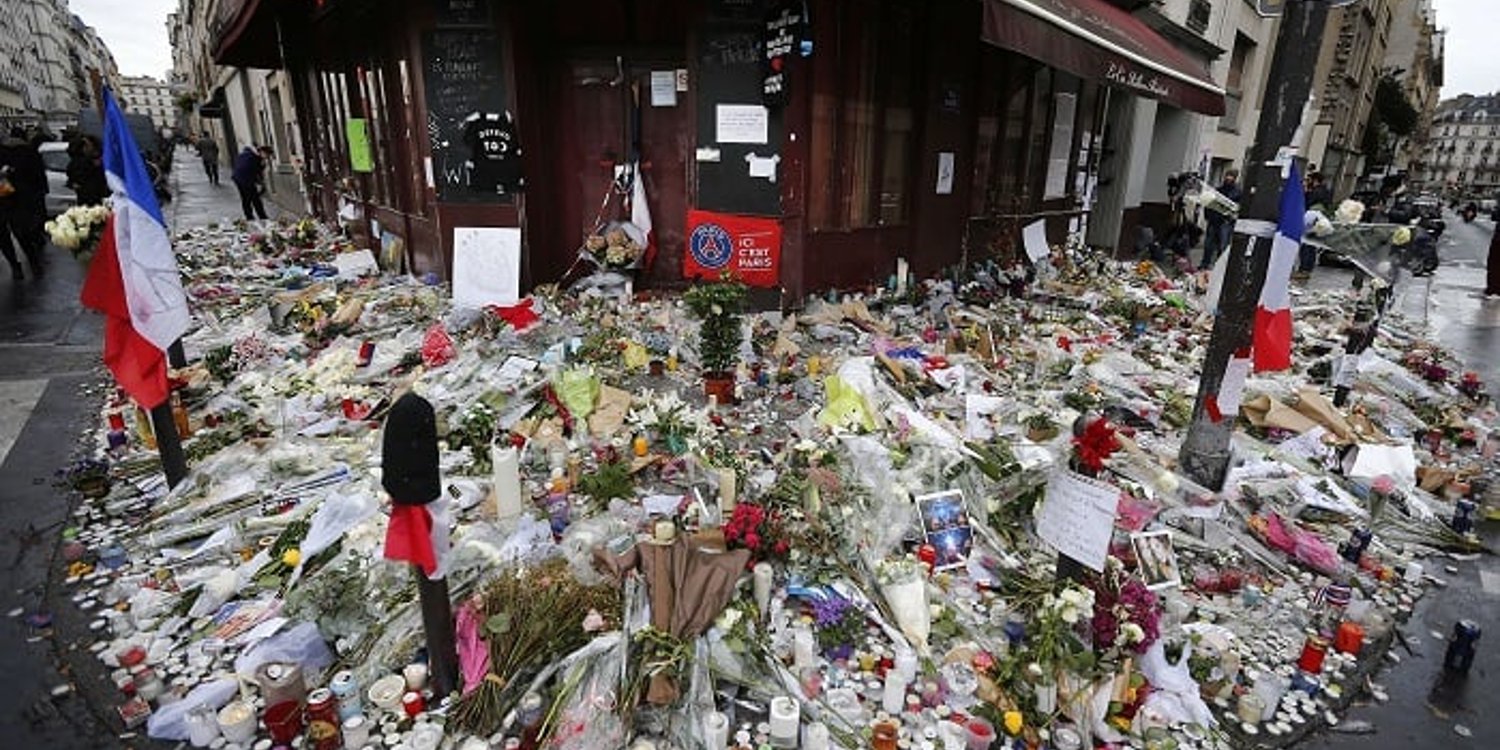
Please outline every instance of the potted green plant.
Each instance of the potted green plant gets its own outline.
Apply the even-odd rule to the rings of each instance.
[[[87,498],[101,498],[107,495],[111,486],[108,462],[95,458],[86,458],[78,461],[63,470],[62,475],[64,482]]]
[[[1027,429],[1027,438],[1033,442],[1041,443],[1049,441],[1056,437],[1059,433],[1058,424],[1046,413],[1039,412],[1026,417],[1023,421]]]
[[[734,398],[734,371],[743,337],[741,319],[747,291],[745,286],[725,274],[718,282],[693,285],[684,295],[684,301],[691,313],[701,321],[698,343],[699,357],[703,371],[705,394],[717,398],[718,404],[732,403]]]

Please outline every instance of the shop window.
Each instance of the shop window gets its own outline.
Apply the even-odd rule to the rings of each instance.
[[[863,2],[839,4],[839,22],[818,29],[817,49],[832,51],[814,58],[821,84],[812,101],[813,129],[810,158],[814,190],[808,201],[809,216],[814,229],[846,229],[904,225],[909,218],[918,105],[917,14],[909,3],[892,0],[867,0]]]

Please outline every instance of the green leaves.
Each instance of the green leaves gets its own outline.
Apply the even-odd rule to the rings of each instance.
[[[485,622],[484,628],[487,634],[494,636],[503,636],[509,633],[512,628],[511,615],[507,612],[500,612],[489,617]]]

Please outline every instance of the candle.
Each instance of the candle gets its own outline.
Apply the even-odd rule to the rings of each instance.
[[[225,738],[233,743],[245,744],[255,736],[256,728],[256,714],[249,704],[239,701],[234,701],[225,705],[218,713],[218,724]]]
[[[402,695],[401,703],[404,712],[407,717],[414,717],[421,713],[425,710],[425,702],[421,693],[414,691],[409,691]]]
[[[346,670],[336,673],[330,681],[329,688],[338,701],[338,712],[341,719],[345,720],[362,714],[358,687],[352,672]]]
[[[896,296],[904,296],[907,290],[909,267],[908,262],[903,258],[897,258],[896,265]]]
[[[894,663],[894,672],[900,676],[903,682],[908,684],[916,678],[918,663],[916,652],[912,649],[900,646],[895,652]]]
[[[492,445],[492,488],[496,501],[497,517],[502,520],[518,517],[523,511],[522,489],[519,473],[519,458],[516,448],[512,446],[503,447]]]
[[[726,715],[718,711],[712,711],[705,716],[703,720],[705,741],[709,750],[725,750],[728,746],[730,725]]]
[[[369,740],[371,731],[369,721],[363,715],[346,718],[342,724],[342,734],[346,750],[361,750]]]
[[[818,376],[821,370],[821,359],[816,356],[809,356],[806,363],[807,374],[809,378],[814,378]]]
[[[906,688],[904,681],[899,674],[893,672],[887,674],[883,687],[882,708],[887,714],[896,715],[901,713],[905,706]]]
[[[794,748],[798,745],[800,724],[800,704],[794,699],[783,695],[772,699],[770,706],[770,740],[773,747],[782,748]]]
[[[716,470],[718,482],[720,510],[727,516],[735,509],[737,502],[737,476],[735,470],[731,468],[720,468]]]
[[[210,706],[201,705],[192,709],[187,713],[186,718],[190,744],[194,747],[208,747],[219,735],[219,729],[214,710]]]
[[[1251,691],[1240,696],[1237,708],[1237,716],[1243,722],[1250,724],[1258,724],[1261,720],[1265,707],[1261,697]]]
[[[675,538],[676,534],[676,525],[671,519],[661,519],[655,522],[653,530],[653,537],[654,541],[660,544],[671,544]]]
[[[636,457],[645,457],[649,450],[649,442],[645,436],[641,435],[636,435],[632,442],[632,451]]]
[[[753,594],[758,608],[763,618],[769,614],[769,606],[774,578],[774,571],[770,563],[762,562],[756,564],[752,570],[753,588]]]
[[[805,727],[803,731],[802,744],[804,750],[830,750],[830,736],[828,728],[820,722],[813,722]]]
[[[428,669],[426,664],[422,663],[413,663],[407,665],[403,670],[403,675],[405,679],[408,690],[421,692],[426,686],[428,677]]]
[[[1321,672],[1325,657],[1328,644],[1328,640],[1316,635],[1309,635],[1306,639],[1300,656],[1297,661],[1297,666],[1301,671],[1315,675]]]
[[[800,670],[816,666],[815,638],[811,629],[806,627],[794,627],[793,642],[794,667]]]

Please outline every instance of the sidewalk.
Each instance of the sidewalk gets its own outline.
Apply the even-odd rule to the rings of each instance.
[[[228,223],[243,217],[237,190],[229,178],[229,167],[221,164],[221,184],[217,186],[210,184],[199,159],[192,149],[180,146],[174,156],[171,183],[173,199],[164,209],[170,228],[175,232],[188,228],[215,223]],[[288,210],[266,196],[264,200],[268,215],[272,220],[300,215]]]

